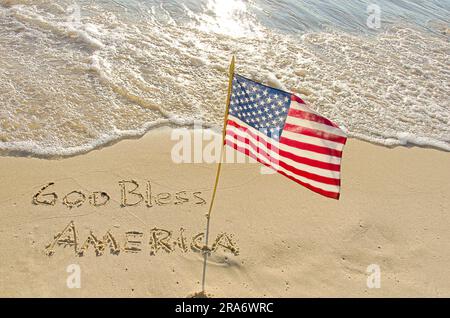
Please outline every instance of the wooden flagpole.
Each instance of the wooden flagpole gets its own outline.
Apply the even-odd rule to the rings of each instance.
[[[235,64],[235,56],[233,55],[229,69],[229,80],[227,100],[225,113],[224,118],[224,122],[222,134],[222,142],[220,150],[219,162],[218,164],[214,188],[207,216],[207,222],[205,236],[205,245],[203,248],[203,252],[204,260],[203,264],[202,287],[202,292],[203,296],[206,296],[205,287],[207,260],[210,250],[208,246],[209,238],[210,218],[213,207],[217,189],[220,174],[222,165],[224,150],[223,152],[226,134],[226,127],[228,119],[230,101],[231,99],[232,87],[234,74]]]

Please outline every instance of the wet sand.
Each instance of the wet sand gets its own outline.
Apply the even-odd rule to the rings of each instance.
[[[450,157],[448,153],[431,149],[402,147],[390,149],[350,138],[344,151],[341,201],[321,197],[280,175],[261,175],[259,164],[224,164],[211,222],[210,244],[213,249],[207,268],[207,292],[216,297],[256,297],[443,296],[450,297],[449,271],[450,223]],[[174,164],[171,159],[171,149],[175,142],[170,140],[170,129],[163,128],[150,132],[140,139],[122,141],[114,145],[79,156],[57,160],[10,157],[0,157],[0,212],[2,219],[0,227],[0,296],[37,296],[88,297],[92,296],[185,297],[201,290],[202,265],[201,246],[216,169],[216,164]],[[381,269],[381,287],[370,289],[367,284],[367,268],[373,263]],[[80,269],[80,288],[68,288],[78,285],[74,275]]]

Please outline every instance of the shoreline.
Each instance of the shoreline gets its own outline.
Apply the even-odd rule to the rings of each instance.
[[[189,131],[193,131],[193,125],[178,125],[175,123],[169,123],[166,122],[162,123],[156,124],[150,128],[145,130],[144,134],[134,135],[131,134],[117,139],[113,139],[97,145],[89,146],[78,146],[73,148],[82,148],[89,147],[89,149],[82,151],[69,154],[47,155],[40,153],[35,153],[30,151],[16,150],[11,150],[0,152],[0,158],[24,158],[50,160],[62,160],[90,154],[91,152],[100,151],[106,148],[113,147],[122,142],[137,140],[144,138],[150,134],[169,129],[188,129]],[[359,142],[363,142],[375,146],[393,150],[399,148],[433,150],[446,153],[450,153],[450,150],[431,145],[424,145],[408,142],[404,144],[396,144],[388,145],[358,137],[348,137],[349,140],[355,140]],[[220,129],[215,125],[206,125],[203,129],[208,132],[212,132],[212,134],[221,134],[221,127]]]
[[[277,174],[261,175],[259,164],[224,164],[211,221],[211,239],[216,249],[208,260],[206,291],[216,297],[365,297],[450,296],[450,288],[442,278],[450,275],[447,265],[450,260],[448,253],[450,217],[447,212],[450,207],[450,158],[446,152],[420,148],[388,148],[350,138],[344,150],[342,169],[342,194],[340,202],[324,198]],[[2,296],[119,297],[185,297],[201,290],[202,255],[194,248],[200,244],[206,221],[205,216],[212,191],[216,164],[174,164],[170,156],[172,147],[177,141],[170,141],[170,129],[162,127],[151,131],[141,138],[123,140],[111,146],[77,156],[56,160],[16,157],[0,157],[0,212],[2,216],[0,255],[0,283]],[[381,289],[367,287],[368,266],[378,264],[381,270]],[[81,288],[70,288],[66,285],[71,265],[78,265],[81,271]],[[48,183],[55,183],[40,193],[39,200],[54,204],[33,204],[33,198]],[[73,221],[77,235],[76,240],[63,230]],[[53,242],[53,253],[50,257],[46,252]]]

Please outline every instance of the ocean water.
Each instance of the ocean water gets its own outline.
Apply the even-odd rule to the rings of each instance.
[[[335,1],[291,0],[272,1],[264,0],[166,0],[102,0],[98,1],[38,0],[0,0],[0,155],[62,156],[79,154],[120,139],[141,135],[154,127],[162,125],[187,126],[200,119],[207,125],[220,127],[225,106],[228,64],[233,53],[237,59],[237,72],[253,79],[299,94],[315,109],[339,124],[353,137],[389,146],[400,145],[418,145],[450,151],[450,0],[380,0],[376,1],[352,0]],[[370,28],[366,21],[373,12],[369,4],[376,4],[380,10],[380,28]]]

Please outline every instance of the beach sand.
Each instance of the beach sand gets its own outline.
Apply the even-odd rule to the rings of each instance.
[[[206,291],[214,297],[259,297],[450,296],[450,252],[450,158],[449,153],[432,149],[399,147],[390,149],[350,138],[344,151],[341,201],[324,198],[279,175],[261,175],[259,164],[224,164],[211,221],[210,244],[216,243],[207,267]],[[162,128],[150,132],[140,139],[128,140],[79,156],[57,160],[11,157],[0,157],[0,214],[0,296],[117,297],[186,297],[201,290],[203,258],[196,248],[200,245],[216,171],[216,164],[174,164],[171,159],[171,149],[175,142],[170,140],[170,128]],[[370,274],[366,270],[372,264],[378,265],[381,271],[381,288],[368,288],[367,281]],[[58,233],[71,226],[76,228],[76,239],[67,231],[58,237]],[[128,193],[133,187],[132,179],[140,186],[136,191],[142,195]],[[39,190],[50,183],[54,183],[35,197]],[[151,188],[150,202],[147,189],[148,183]],[[80,280],[73,277],[80,269]],[[54,196],[49,193],[56,193],[58,197],[53,206]],[[127,194],[123,203],[122,187]],[[120,206],[141,201],[133,206]],[[107,194],[111,199],[103,205]]]

